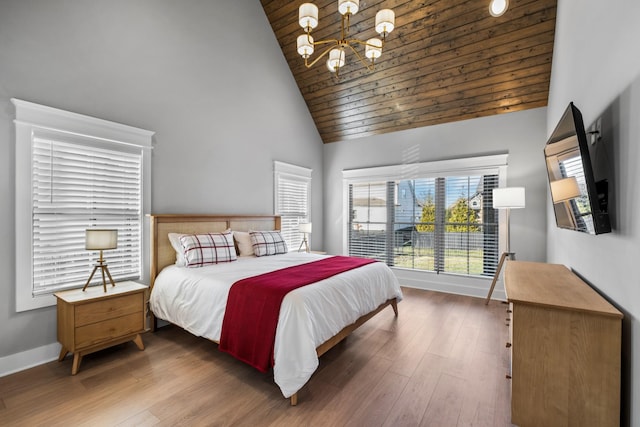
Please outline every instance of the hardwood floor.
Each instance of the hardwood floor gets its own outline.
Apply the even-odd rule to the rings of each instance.
[[[219,425],[442,426],[510,426],[510,385],[505,376],[508,366],[506,314],[504,304],[493,302],[487,307],[482,299],[404,288],[405,298],[399,305],[399,318],[394,318],[391,308],[383,311],[322,357],[317,372],[299,393],[299,406],[291,407],[269,375],[265,375],[217,350],[216,344],[171,326],[144,335],[146,349],[142,353],[130,342],[86,356],[77,376],[70,376],[72,357],[0,378],[0,425],[48,425],[134,426]]]

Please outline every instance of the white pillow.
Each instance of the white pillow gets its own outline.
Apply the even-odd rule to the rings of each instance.
[[[182,267],[186,266],[186,261],[184,255],[182,244],[180,238],[185,234],[175,233],[168,233],[168,237],[171,244],[176,253],[176,260],[175,265]]]
[[[286,243],[281,235],[280,231],[249,231],[254,252],[257,257],[287,253],[288,249]]]
[[[250,233],[248,232],[234,231],[233,234],[235,241],[236,241],[239,254],[240,257],[249,256],[255,256],[253,246],[251,240]]]
[[[237,257],[233,239],[233,234],[230,230],[220,233],[209,233],[203,234],[181,235],[180,240],[184,254],[184,258],[186,262],[186,267],[197,267],[235,261]]]

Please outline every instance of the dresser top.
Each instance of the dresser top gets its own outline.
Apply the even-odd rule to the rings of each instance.
[[[75,289],[64,291],[56,292],[54,296],[67,302],[72,304],[102,298],[106,298],[125,295],[131,293],[140,292],[146,290],[147,286],[131,281],[124,281],[120,282],[116,282],[116,286],[113,286],[109,283],[107,283],[107,292],[105,292],[102,284],[87,287],[85,291],[81,289]]]
[[[521,261],[507,261],[505,269],[505,288],[509,302],[513,302],[550,307],[560,309],[587,312],[604,316],[623,317],[622,313],[607,301],[585,282],[563,265]]]

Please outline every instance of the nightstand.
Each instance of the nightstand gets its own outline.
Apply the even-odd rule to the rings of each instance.
[[[129,281],[117,282],[115,287],[109,285],[105,293],[102,286],[89,287],[85,292],[79,289],[58,292],[54,294],[57,299],[57,337],[62,346],[58,361],[62,361],[68,353],[72,352],[74,356],[71,375],[75,375],[78,371],[83,356],[99,350],[129,341],[133,341],[140,350],[144,350],[144,345],[140,334],[145,331],[145,306],[147,286]]]

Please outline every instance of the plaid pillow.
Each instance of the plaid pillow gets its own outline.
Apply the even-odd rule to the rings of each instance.
[[[182,246],[185,260],[187,267],[198,267],[225,262],[235,261],[237,258],[233,240],[233,234],[230,230],[222,233],[212,233],[193,235],[184,235],[179,238]]]
[[[250,235],[255,255],[258,257],[279,254],[287,253],[288,249],[286,243],[281,235],[280,231],[250,231]]]

